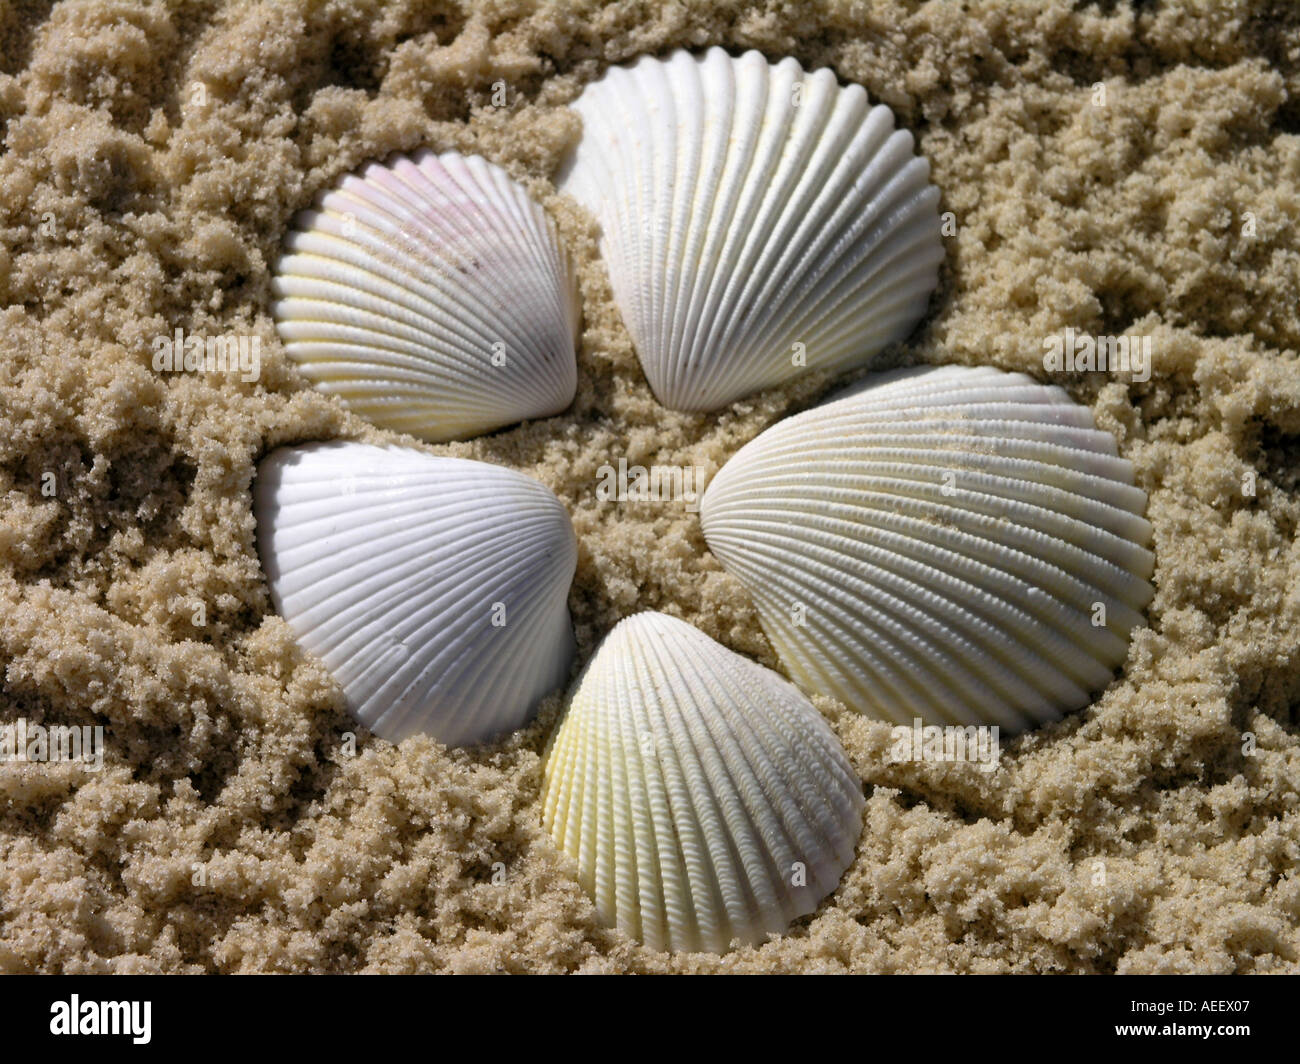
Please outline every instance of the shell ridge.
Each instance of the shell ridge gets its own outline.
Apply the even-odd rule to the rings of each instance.
[[[800,732],[786,716],[784,703],[788,695],[743,669],[744,661],[729,662],[734,716],[724,721],[740,744],[748,737],[747,763],[752,767],[754,783],[743,791],[749,809],[767,809],[768,817],[751,817],[759,826],[765,845],[755,858],[761,861],[772,900],[766,904],[780,908],[782,925],[817,906],[818,897],[810,902],[807,896],[818,889],[825,842],[815,811],[819,804],[810,775],[818,768],[802,747],[810,737]],[[795,862],[801,862],[812,871],[812,881],[782,897],[776,886],[794,872]],[[784,776],[776,766],[776,758],[782,748],[795,752]],[[771,798],[782,783],[788,800],[780,804]],[[771,712],[760,711],[770,705]],[[744,733],[737,725],[744,723]]]
[[[718,233],[723,245],[714,262],[700,318],[695,324],[694,339],[686,355],[689,365],[700,365],[709,349],[723,352],[721,359],[730,360],[729,350],[718,338],[718,328],[726,328],[732,316],[723,311],[737,305],[739,290],[766,253],[770,226],[778,205],[783,202],[792,174],[781,170],[783,158],[773,150],[789,133],[794,110],[780,105],[781,98],[789,99],[795,83],[803,79],[797,63],[781,63],[766,74],[764,114],[756,122],[756,135],[743,174],[737,174],[736,202]],[[735,268],[729,272],[718,269],[718,261],[735,260]],[[674,398],[674,405],[684,405],[697,401],[685,394]],[[734,375],[735,368],[728,360],[727,374]]]
[[[711,330],[706,347],[723,353],[700,380],[700,389],[715,404],[719,377],[732,380],[739,357],[734,352],[750,350],[754,345],[748,333],[756,305],[767,295],[787,252],[808,219],[810,189],[814,188],[817,180],[801,161],[809,157],[808,145],[822,135],[833,113],[834,101],[826,90],[826,79],[811,75],[802,76],[802,85],[813,89],[797,108],[785,106],[788,115],[787,136],[774,163],[776,179],[766,191],[747,243],[755,256],[743,271],[733,271],[733,280],[740,288],[727,302],[739,312],[720,316],[723,332],[715,339]]]
[[[798,311],[800,303],[812,297],[819,287],[825,274],[842,266],[846,247],[855,247],[861,231],[889,204],[871,201],[864,209],[857,198],[841,187],[849,179],[851,162],[841,145],[823,143],[820,147],[821,154],[835,159],[830,177],[815,193],[815,201],[794,213],[799,228],[780,244],[780,256],[767,276],[766,285],[748,305],[747,319],[740,328],[747,344],[753,343],[753,336],[773,327],[773,322],[789,321]],[[837,119],[848,121],[832,111],[823,135],[834,128]],[[815,172],[819,160],[816,156],[805,173],[806,178]],[[877,156],[871,160],[871,167],[888,165],[888,161]],[[820,221],[829,209],[830,216]]]
[[[687,83],[696,105],[677,110],[671,93],[664,95],[679,116],[675,126],[672,181],[669,187],[669,215],[663,272],[665,286],[664,297],[658,306],[653,333],[671,354],[668,361],[669,389],[673,388],[678,361],[673,322],[689,309],[690,291],[694,278],[688,272],[685,260],[695,241],[698,229],[696,219],[706,216],[701,198],[711,201],[717,190],[717,168],[704,165],[705,109],[701,102],[706,95],[704,79],[713,73],[712,66],[706,62],[685,64],[683,77],[678,80],[679,91],[685,92]],[[731,137],[729,109],[721,106],[715,122],[716,142]],[[707,93],[712,102],[720,96],[720,103],[729,99],[719,91]],[[682,181],[683,175],[700,175],[695,181]]]
[[[696,752],[707,754],[703,759],[712,794],[718,797],[717,811],[726,830],[719,835],[714,865],[723,894],[723,906],[728,916],[727,942],[736,937],[753,939],[744,928],[757,926],[760,932],[778,929],[765,914],[775,912],[783,927],[788,921],[785,899],[781,898],[773,882],[780,879],[778,862],[782,855],[764,851],[773,844],[780,846],[785,840],[782,832],[774,829],[772,818],[776,812],[758,780],[755,756],[765,757],[765,751],[755,747],[752,732],[734,717],[735,692],[729,659],[711,674],[717,682],[709,691],[694,691],[697,703],[708,697],[712,711],[699,715]],[[693,660],[697,685],[709,666],[692,640],[680,639],[680,654]],[[757,832],[758,839],[746,839],[746,826]]]
[[[725,271],[719,269],[739,235],[743,235],[752,205],[746,196],[746,188],[758,158],[768,114],[754,121],[745,121],[745,110],[739,104],[749,91],[758,91],[751,82],[761,82],[766,94],[769,74],[766,64],[745,64],[735,67],[725,62],[720,64],[729,76],[729,88],[727,122],[730,132],[730,148],[715,165],[718,173],[717,187],[707,214],[709,222],[696,258],[701,264],[687,316],[678,315],[680,328],[674,332],[669,345],[677,368],[694,365],[698,360],[697,345],[703,323],[713,321],[717,312],[717,301],[725,282]],[[681,381],[674,381],[672,394],[678,402],[688,401]],[[725,146],[723,138],[717,137],[720,149]],[[696,217],[706,217],[702,211]]]
[[[857,574],[863,566],[874,572],[877,582],[905,581],[898,598],[907,595],[924,600],[928,594],[937,600],[936,605],[955,611],[953,604],[960,596],[967,601],[958,618],[979,618],[987,639],[1007,630],[1019,632],[1035,631],[1049,642],[1056,659],[1054,665],[1057,670],[1079,668],[1085,670],[1079,678],[1095,683],[1102,675],[1088,665],[1096,659],[1077,649],[1077,640],[1111,641],[1109,657],[1125,644],[1105,629],[1093,629],[1081,612],[1047,596],[1032,597],[1023,607],[1017,606],[1013,590],[1032,591],[1034,586],[1023,581],[1009,593],[1004,585],[990,587],[970,581],[968,577],[948,573],[940,566],[924,563],[903,570],[857,558],[853,574],[838,573],[838,583],[827,576],[836,571],[824,563],[816,563],[821,574],[819,608],[827,608],[827,602],[844,596],[843,584],[862,580],[862,594],[869,594],[876,585]],[[1026,673],[1026,679],[1036,687],[1042,664]],[[880,548],[874,555],[886,564],[896,556]],[[775,553],[781,549],[779,539],[772,548]]]
[[[928,708],[937,712],[944,723],[979,723],[973,715],[948,708],[969,701],[982,707],[1001,703],[1005,696],[1021,688],[1035,689],[1008,669],[997,675],[1002,690],[971,668],[971,660],[979,661],[979,651],[971,642],[928,613],[910,605],[906,599],[877,588],[872,598],[862,603],[860,609],[849,609],[842,599],[815,597],[810,625],[818,635],[818,643],[802,649],[801,659],[810,655],[817,664],[816,672],[841,676],[831,693],[851,708],[860,708],[864,698],[870,705],[879,702],[872,696],[852,697],[847,693],[855,687],[835,660],[854,661],[866,669],[877,686],[887,688],[896,701],[907,707],[906,712],[890,714],[895,724],[908,724]],[[967,647],[966,656],[951,655],[943,670],[905,668],[904,661],[933,661],[943,656],[939,651],[944,646]],[[846,633],[867,627],[872,639],[853,638]],[[791,593],[806,591],[806,586],[782,582]],[[1029,701],[1037,705],[1042,699],[1035,693]],[[782,625],[781,640],[789,645]]]
[[[765,505],[760,513],[741,513],[735,517],[749,526],[775,526],[783,514],[792,523],[851,553],[851,545],[867,529],[873,534],[906,536],[930,546],[990,564],[995,552],[1002,567],[1023,578],[1037,577],[1055,597],[1076,608],[1090,607],[1099,594],[1131,610],[1142,609],[1150,599],[1149,586],[1139,573],[1147,567],[1150,552],[1127,541],[1112,539],[1133,549],[1123,553],[1134,568],[1127,568],[1104,551],[1104,531],[1074,521],[1079,530],[1090,534],[1095,541],[1089,547],[1035,526],[1035,509],[1010,498],[984,512],[983,496],[963,489],[947,490],[941,485],[918,485],[931,489],[919,494],[897,488],[880,492],[858,484],[846,489],[809,492]],[[814,507],[822,516],[810,521],[803,514]],[[1050,549],[1056,560],[1045,563],[1040,555]],[[898,553],[916,557],[897,546]],[[1063,522],[1074,520],[1058,513]]]
[[[726,823],[710,790],[708,768],[702,765],[695,734],[674,703],[671,715],[668,706],[661,707],[661,721],[668,740],[669,762],[677,787],[668,787],[671,821],[688,878],[690,902],[697,931],[674,942],[672,948],[722,950],[730,940],[734,907],[729,902],[729,895],[734,889],[735,874],[729,863],[725,840],[718,844]],[[660,639],[637,638],[638,650],[660,682],[656,686],[680,695],[684,679],[667,651],[665,633],[659,631]],[[652,618],[649,623],[656,624],[660,618]]]
[[[816,841],[812,845],[798,838],[788,829],[792,847],[796,853],[815,846],[823,859],[829,850],[838,860],[841,842],[835,838],[838,814],[859,812],[863,804],[860,780],[849,771],[849,765],[833,756],[839,741],[821,716],[806,719],[806,728],[788,708],[790,700],[803,698],[792,684],[772,674],[760,672],[750,661],[737,664],[738,686],[744,701],[741,711],[765,743],[772,764],[779,748],[784,744],[794,751],[802,770],[791,775],[799,815]],[[819,771],[836,786],[835,795],[829,796],[819,792],[814,783]],[[759,711],[769,700],[779,711],[770,717]],[[833,808],[832,798],[843,799],[840,808]],[[815,873],[821,875],[820,861]]]

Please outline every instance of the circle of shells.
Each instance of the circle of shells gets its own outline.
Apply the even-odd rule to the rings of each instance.
[[[758,435],[727,463],[706,490],[699,513],[707,546],[748,592],[789,680],[727,649],[685,622],[650,611],[625,618],[606,636],[575,682],[543,757],[542,820],[607,923],[655,949],[722,951],[781,932],[832,893],[853,857],[864,810],[861,782],[809,694],[826,694],[881,720],[1025,729],[1081,707],[1109,681],[1152,594],[1146,499],[1111,437],[1060,389],[990,368],[926,367],[875,375]],[[926,310],[944,256],[930,168],[888,110],[827,71],[714,49],[611,68],[573,103],[584,128],[556,183],[595,217],[615,299],[656,399],[673,410],[713,410],[806,371],[847,371],[911,332]],[[402,448],[336,442],[281,448],[260,463],[255,492],[258,545],[275,605],[302,646],[325,661],[358,721],[389,741],[424,732],[449,745],[474,744],[523,725],[568,675],[575,649],[567,603],[578,552],[566,509],[544,485],[510,469]],[[576,393],[576,279],[548,216],[503,170],[477,157],[427,153],[364,166],[301,215],[276,269],[274,317],[287,352],[312,382],[373,423],[437,443],[564,411]]]

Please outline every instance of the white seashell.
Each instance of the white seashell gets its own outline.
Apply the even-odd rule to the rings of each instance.
[[[1110,681],[1152,596],[1151,525],[1142,517],[1147,500],[1110,434],[1096,429],[1089,409],[1073,403],[1061,389],[990,368],[919,368],[872,377],[825,404],[776,424],[740,450],[712,481],[701,503],[701,521],[710,549],[753,595],[764,628],[792,678],[807,691],[835,696],[847,705],[896,723],[979,724],[1021,729],[1079,708]]]
[[[841,86],[827,68],[807,75],[793,58],[771,66],[757,51],[735,58],[716,47],[699,56],[680,50],[665,60],[646,57],[627,67],[612,68],[572,104],[583,120],[583,134],[556,183],[596,216],[614,295],[653,391],[661,403],[676,410],[711,410],[811,369],[839,371],[864,363],[872,354],[909,333],[925,311],[943,256],[935,188],[928,183],[929,163],[914,154],[911,134],[895,130],[892,112],[884,106],[871,107],[861,85]]]
[[[728,650],[688,624],[662,614],[644,612],[623,621],[606,637],[580,678],[549,744],[544,765],[543,820],[560,847],[578,862],[580,879],[606,923],[655,949],[726,952],[733,939],[755,945],[811,911],[830,893],[853,858],[864,807],[861,785],[832,730],[805,697],[780,676]]]
[[[481,462],[433,456],[409,449],[344,442],[282,448],[261,461],[255,489],[258,546],[276,607],[306,649],[321,657],[341,685],[353,716],[380,737],[394,741],[422,732],[452,746],[475,743],[524,724],[543,695],[563,685],[574,650],[566,597],[576,566],[576,538],[563,505],[545,486],[519,473]]]
[[[577,385],[574,340],[578,314],[576,283],[545,212],[503,170],[476,156],[421,154],[370,164],[321,198],[318,208],[304,213],[289,236],[273,282],[277,328],[289,355],[316,384],[377,425],[436,441],[464,438],[524,419],[552,416],[570,405]]]

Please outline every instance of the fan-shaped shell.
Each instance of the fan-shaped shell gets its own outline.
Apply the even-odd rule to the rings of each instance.
[[[1089,409],[1073,403],[1061,389],[998,370],[951,367],[910,370],[869,378],[838,398],[777,424],[740,450],[713,479],[702,501],[701,520],[709,548],[752,594],[765,630],[791,677],[807,691],[835,696],[848,705],[891,721],[998,725],[1016,730],[1081,707],[1111,679],[1152,595],[1151,527],[1143,516],[1147,499],[1109,434],[1096,429]]]
[[[914,154],[911,134],[896,130],[890,109],[871,105],[861,85],[840,86],[829,69],[806,74],[793,58],[771,65],[756,51],[734,58],[715,47],[700,56],[680,50],[665,60],[648,57],[610,71],[586,88],[573,106],[583,119],[583,134],[557,183],[595,215],[616,301],[655,395],[668,408],[710,410],[810,369],[835,371],[861,364],[879,349],[907,335],[925,311],[943,254],[935,188],[928,183],[929,164]]]
[[[503,170],[479,157],[424,153],[368,165],[322,197],[317,208],[304,213],[289,236],[273,282],[275,319],[288,354],[317,385],[375,424],[435,441],[467,437],[524,419],[555,415],[570,404],[577,386],[574,341],[578,310],[575,282],[546,214]]]
[[[261,462],[254,492],[259,548],[275,605],[304,647],[322,658],[342,687],[353,716],[381,737],[394,741],[422,731],[451,746],[478,742],[525,723],[541,697],[565,682],[574,647],[566,600],[576,563],[576,540],[564,506],[546,487],[519,473],[480,462],[354,443],[328,443],[278,449]]]
[[[733,653],[685,622],[657,613],[642,613],[620,622],[601,645],[576,686],[549,745],[544,766],[543,819],[559,846],[577,861],[580,879],[605,922],[655,949],[725,951],[734,938],[748,945],[785,930],[793,919],[812,911],[836,885],[852,858],[861,827],[862,788],[833,732],[807,699],[777,674]]]

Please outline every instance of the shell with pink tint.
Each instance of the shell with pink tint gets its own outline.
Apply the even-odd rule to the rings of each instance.
[[[502,169],[478,157],[424,152],[368,165],[324,195],[315,209],[305,212],[289,236],[273,282],[276,327],[289,355],[315,384],[373,423],[435,442],[468,437],[519,421],[558,414],[571,403],[576,387],[575,336],[578,314],[575,278],[545,212]]]

